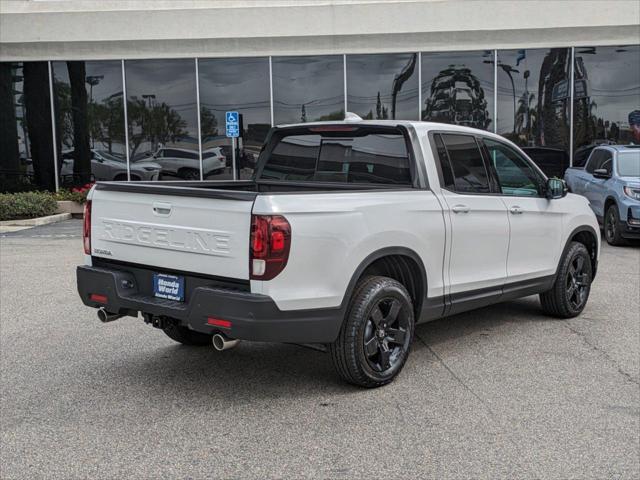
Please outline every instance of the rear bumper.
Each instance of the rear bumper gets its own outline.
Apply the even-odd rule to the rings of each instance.
[[[343,319],[343,312],[341,308],[281,311],[270,297],[238,290],[213,286],[198,286],[190,291],[186,302],[179,302],[157,298],[141,290],[135,270],[116,269],[86,266],[78,266],[77,271],[78,292],[84,304],[95,308],[104,307],[108,312],[136,316],[139,312],[176,319],[182,325],[199,332],[211,334],[221,332],[234,339],[271,342],[310,343],[330,343],[336,339]],[[230,328],[208,325],[209,318],[224,320],[231,323]],[[106,298],[106,303],[97,302],[91,299],[92,293]],[[189,282],[189,276],[184,281]]]

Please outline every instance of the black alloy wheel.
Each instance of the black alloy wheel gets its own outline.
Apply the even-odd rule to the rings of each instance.
[[[566,282],[566,292],[567,300],[574,310],[582,310],[587,299],[590,286],[590,273],[587,272],[585,266],[589,259],[582,255],[573,258],[567,271]]]
[[[402,306],[399,300],[392,298],[383,298],[375,303],[371,310],[366,324],[363,338],[364,350],[368,363],[372,369],[383,374],[387,373],[394,368],[405,355],[408,350],[409,336],[409,321],[414,321],[407,313],[402,311]]]
[[[369,388],[382,386],[392,381],[402,369],[409,355],[415,327],[414,308],[411,296],[402,284],[391,278],[380,276],[368,276],[359,282],[350,300],[345,319],[337,338],[329,347],[333,362],[337,372],[344,380],[355,385]]]
[[[614,246],[621,245],[625,242],[621,234],[620,224],[618,212],[618,207],[614,204],[609,206],[605,214],[604,229],[605,238],[608,243]]]
[[[593,278],[593,269],[590,252],[583,243],[571,242],[561,259],[553,286],[547,291],[540,294],[542,309],[549,315],[562,318],[573,318],[580,314],[585,307],[588,299]]]

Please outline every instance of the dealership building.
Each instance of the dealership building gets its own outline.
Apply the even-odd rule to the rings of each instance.
[[[361,0],[300,0],[136,1],[0,0],[0,191],[68,188],[96,180],[212,180],[249,178],[262,143],[272,125],[342,119],[348,110],[366,119],[423,120],[470,126],[500,134],[521,146],[550,175],[561,176],[569,164],[582,165],[593,145],[640,143],[640,3],[636,0],[567,1]],[[225,112],[238,111],[242,117],[236,152],[225,132]]]

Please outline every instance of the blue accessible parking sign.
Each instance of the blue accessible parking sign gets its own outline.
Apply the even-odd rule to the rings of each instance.
[[[239,115],[237,111],[230,111],[226,113],[226,136],[234,138],[239,137]]]

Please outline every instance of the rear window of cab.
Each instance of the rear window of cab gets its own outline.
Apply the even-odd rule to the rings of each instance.
[[[259,177],[263,180],[273,180],[365,184],[412,185],[409,152],[404,134],[398,128],[388,128],[337,126],[319,126],[300,129],[284,130],[276,134],[271,143],[270,150]]]

